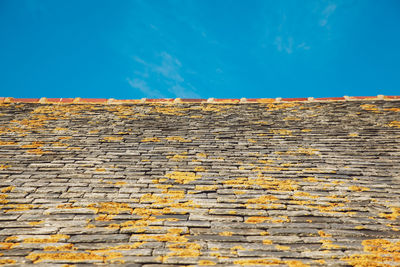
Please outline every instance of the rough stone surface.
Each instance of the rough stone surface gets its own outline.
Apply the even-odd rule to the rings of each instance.
[[[103,104],[36,104],[22,103],[0,104],[0,264],[55,266],[67,264],[86,265],[167,266],[200,265],[241,266],[245,265],[282,266],[399,266],[400,260],[400,101],[364,101],[349,101],[219,104],[194,103],[109,105]]]

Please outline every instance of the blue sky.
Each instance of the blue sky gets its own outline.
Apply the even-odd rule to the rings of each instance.
[[[0,96],[27,97],[81,97],[126,99],[149,98],[207,98],[211,97],[220,98],[317,97],[378,95],[400,95],[400,1],[394,0],[292,1],[246,0],[150,0],[144,1],[64,0],[0,0]]]

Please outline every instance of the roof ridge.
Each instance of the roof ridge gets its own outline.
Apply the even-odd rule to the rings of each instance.
[[[206,103],[225,104],[232,103],[230,104],[243,103],[269,103],[292,102],[321,102],[344,101],[351,101],[362,100],[366,101],[375,100],[400,100],[400,96],[390,96],[378,95],[376,96],[354,96],[332,97],[328,97],[316,98],[312,97],[304,98],[242,98],[212,98],[204,99],[166,98],[150,99],[146,98],[138,99],[91,98],[82,98],[78,97],[74,98],[48,98],[44,97],[40,98],[24,98],[4,97],[0,97],[0,103],[29,103],[52,104],[131,104],[154,103]]]

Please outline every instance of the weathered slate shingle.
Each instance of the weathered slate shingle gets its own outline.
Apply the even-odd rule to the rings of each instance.
[[[320,266],[397,266],[400,262],[400,100],[313,101],[272,103],[259,101],[240,103],[163,102],[139,102],[132,104],[73,104],[68,104],[2,103],[0,109],[0,263],[20,265],[36,264],[54,266],[69,264],[125,264],[131,266],[184,265],[212,265],[239,266],[243,265]]]

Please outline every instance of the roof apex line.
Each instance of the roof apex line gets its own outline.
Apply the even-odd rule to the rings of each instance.
[[[302,98],[242,98],[238,99],[230,98],[215,98],[201,99],[169,98],[149,99],[147,98],[137,99],[91,98],[82,98],[78,97],[74,98],[48,98],[44,97],[40,98],[24,98],[4,97],[0,97],[0,103],[28,103],[51,104],[144,104],[155,103],[174,104],[197,103],[228,104],[257,103],[271,103],[294,102],[321,102],[344,101],[357,101],[364,100],[362,101],[375,100],[400,100],[400,96],[390,96],[379,95],[375,96],[354,96],[332,97],[326,97],[316,98],[312,97]]]

